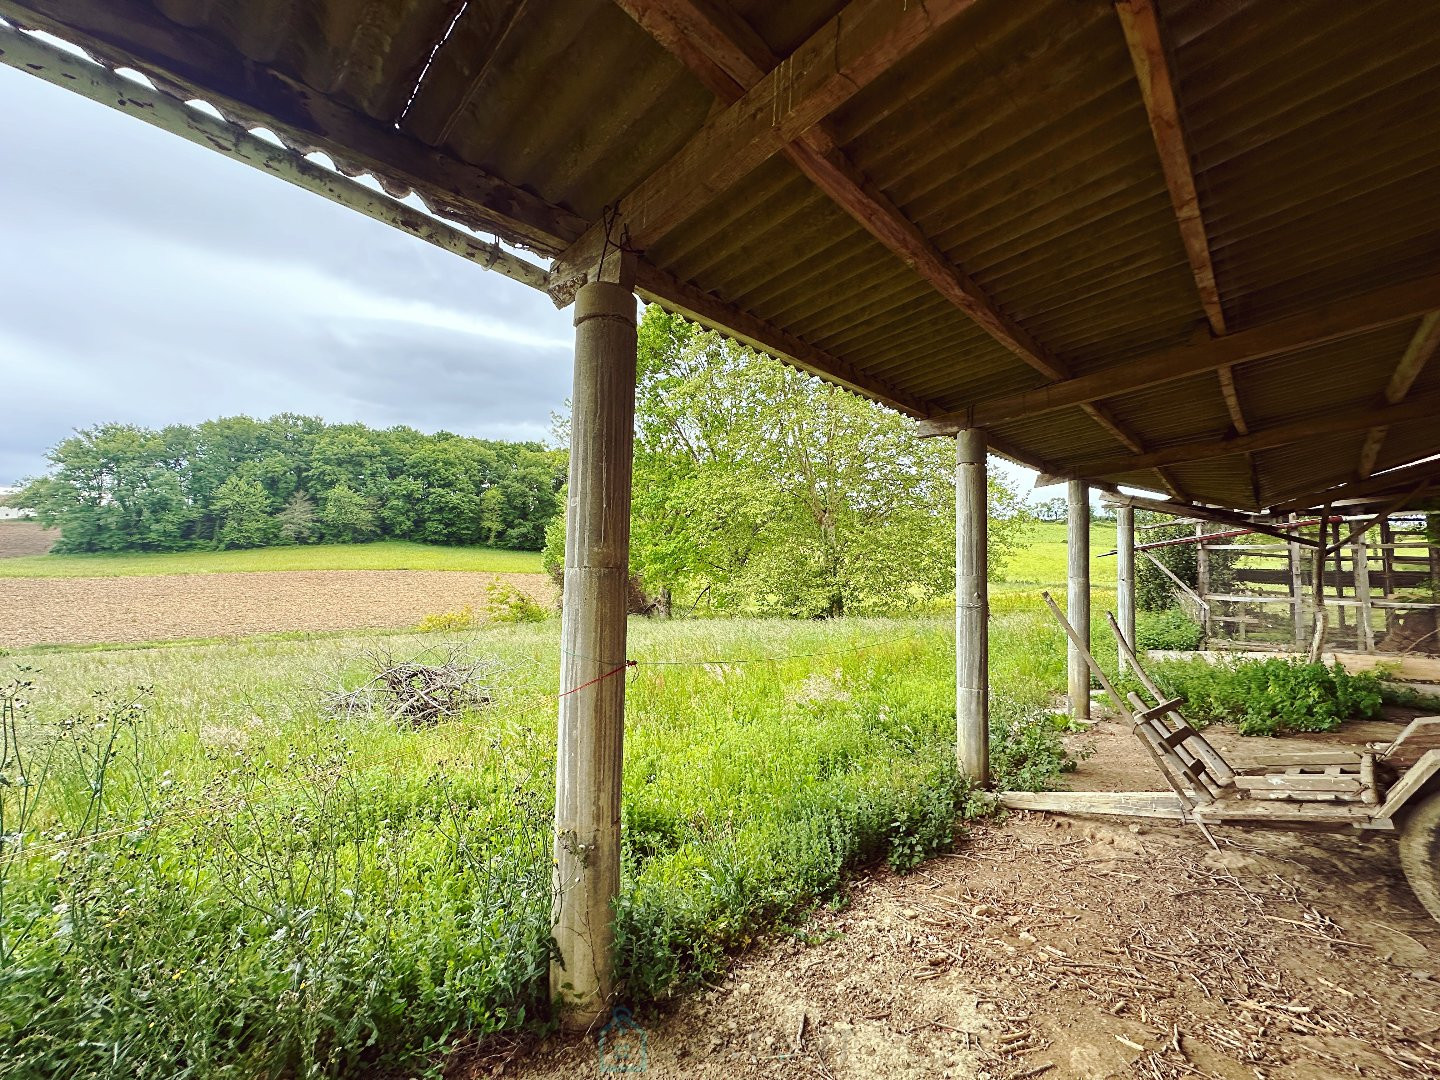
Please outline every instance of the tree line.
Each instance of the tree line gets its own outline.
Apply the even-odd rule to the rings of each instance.
[[[921,439],[912,421],[650,305],[639,326],[631,563],[632,583],[645,594],[635,599],[663,608],[829,617],[915,608],[953,596],[955,557],[954,442],[947,439]],[[1019,493],[992,476],[989,487],[991,573],[997,573],[1032,519]],[[563,521],[551,526],[545,554],[547,568],[556,573],[563,560]]]
[[[62,529],[57,552],[173,551],[199,547],[244,548],[274,545],[400,539],[430,543],[540,550],[548,523],[560,512],[567,456],[537,443],[511,443],[440,433],[428,435],[407,427],[378,430],[359,424],[329,424],[316,417],[282,414],[263,421],[240,416],[156,429],[109,423],[79,431],[49,451],[50,472],[28,483],[6,502],[33,511],[44,524]]]

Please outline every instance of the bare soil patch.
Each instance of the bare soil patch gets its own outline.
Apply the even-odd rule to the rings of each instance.
[[[1193,828],[1033,814],[981,827],[954,853],[905,877],[878,872],[856,883],[846,910],[820,913],[798,934],[740,959],[723,984],[640,1013],[650,1077],[710,1078],[970,1077],[997,1080],[1123,1077],[1275,1080],[1440,1077],[1440,927],[1428,918],[1401,878],[1392,841],[1382,837],[1215,829],[1219,853]],[[603,1075],[594,1035],[528,1044],[488,1043],[457,1067],[458,1075],[550,1078]],[[1103,725],[1086,738],[1098,751],[1072,780],[1074,787],[1157,787],[1159,778],[1128,731]],[[1352,743],[1394,732],[1393,725],[1353,725],[1339,737]],[[1226,749],[1272,750],[1277,742],[1221,734]]]
[[[10,520],[0,522],[0,558],[11,558],[47,554],[61,535],[59,529],[46,529],[37,522]]]
[[[554,600],[553,586],[545,575],[428,571],[355,571],[234,572],[230,573],[103,578],[0,579],[0,648],[41,644],[120,642],[287,632],[410,627],[427,615],[470,608],[479,616],[487,609],[489,588],[498,580],[547,605]]]

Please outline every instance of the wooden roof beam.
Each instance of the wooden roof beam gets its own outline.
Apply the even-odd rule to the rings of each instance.
[[[1300,535],[1298,531],[1288,531],[1245,516],[1218,508],[1200,505],[1182,500],[1170,502],[1125,494],[1108,488],[1102,499],[1103,504],[1114,507],[1126,507],[1182,517],[1186,517],[1249,530],[1287,540],[1294,540],[1307,546],[1318,547],[1319,541]]]
[[[1385,404],[1396,405],[1405,398],[1425,365],[1440,347],[1440,312],[1432,312],[1420,320],[1420,324],[1391,376],[1384,394]],[[1373,473],[1387,433],[1386,426],[1377,426],[1369,429],[1361,451],[1356,477],[1362,481]]]
[[[305,153],[319,150],[329,155],[346,175],[371,174],[396,198],[413,189],[435,214],[550,256],[560,251],[585,231],[584,219],[400,133],[267,66],[255,62],[211,36],[172,22],[142,0],[0,0],[0,16],[26,29],[43,30],[80,47],[114,67],[131,67],[149,76],[160,90],[181,100],[204,99],[242,128],[269,128],[289,147]]]
[[[839,150],[833,134],[823,120],[780,149],[830,199],[1005,348],[1050,379],[1068,378],[1068,367],[1040,345],[1020,325],[1004,314],[972,279],[953,263],[922,231]],[[780,60],[739,16],[706,0],[617,0],[618,5],[693,72],[725,104],[731,104],[778,66]],[[1095,418],[1129,446],[1129,437],[1118,433],[1107,421]]]
[[[1075,479],[1091,479],[1274,448],[1299,442],[1315,437],[1359,431],[1380,424],[1389,424],[1427,418],[1440,409],[1440,391],[1435,391],[1398,404],[1364,410],[1328,414],[1252,431],[1247,435],[1208,440],[1193,440],[1143,454],[1092,459],[1076,463],[1062,474]]]
[[[618,243],[642,252],[810,129],[898,63],[973,5],[976,0],[928,0],[924,3],[900,3],[895,0],[850,0],[849,4],[730,106],[710,118],[686,146],[621,200],[614,214],[592,224],[585,234],[561,255],[553,268],[557,301],[563,304],[578,286],[594,274],[607,245]]]
[[[1270,505],[1267,512],[1273,515],[1281,515],[1310,508],[1326,503],[1358,502],[1363,500],[1376,501],[1396,492],[1409,490],[1427,481],[1440,481],[1440,458],[1427,459],[1364,479],[1337,485],[1319,492],[1311,492],[1289,497]]]
[[[1417,317],[1440,308],[1440,275],[1432,275],[1367,293],[1348,296],[1309,311],[1215,339],[1168,348],[1091,373],[1055,382],[1038,388],[991,399],[929,419],[921,424],[922,434],[945,435],[967,426],[989,427],[1004,422],[1097,401],[1238,364],[1283,355]]]
[[[1117,0],[1116,8],[1138,80],[1181,237],[1207,319],[1216,336],[1225,334],[1227,330],[1188,148],[1168,52],[1153,0]]]

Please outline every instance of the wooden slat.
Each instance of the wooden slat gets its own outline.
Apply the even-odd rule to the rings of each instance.
[[[1178,821],[1183,820],[1185,805],[1174,792],[1063,792],[1002,792],[999,797],[1001,805],[1014,810],[1135,817],[1165,818]]]
[[[1433,312],[1423,318],[1400,360],[1387,385],[1384,395],[1385,404],[1397,404],[1405,398],[1425,365],[1440,347],[1440,312]],[[1373,473],[1388,430],[1387,426],[1382,425],[1371,428],[1362,447],[1356,478],[1364,480]]]
[[[1233,782],[1236,787],[1243,790],[1359,792],[1361,785],[1358,775],[1349,777],[1322,775],[1304,775],[1285,773],[1269,773],[1258,775],[1237,775]]]
[[[1152,0],[1117,0],[1116,9],[1136,73],[1181,237],[1206,316],[1215,335],[1224,335],[1227,329],[1185,135],[1184,126],[1159,17]]]
[[[173,88],[181,99],[200,98],[245,126],[270,128],[289,146],[326,151],[347,173],[368,172],[392,189],[413,188],[436,214],[474,228],[493,232],[509,241],[550,255],[559,251],[581,234],[587,222],[573,214],[397,132],[244,56],[215,38],[174,23],[140,0],[0,0],[0,16],[27,28],[43,30],[78,45],[111,64],[132,67],[151,77],[163,91]],[[216,87],[234,88],[229,94],[217,92]]]
[[[972,6],[975,0],[929,0],[924,4],[903,4],[888,0],[853,0],[731,106],[711,118],[684,148],[621,200],[612,228],[624,231],[629,246],[643,251],[853,97]],[[587,279],[605,246],[607,223],[597,222],[559,258],[554,269],[557,280]]]
[[[920,426],[924,435],[949,435],[964,426],[989,426],[1116,396],[1231,365],[1259,361],[1401,322],[1440,308],[1440,273],[1363,294],[1355,295],[1274,322],[1207,341],[1176,346],[1097,371],[1030,390],[997,397],[934,417]]]

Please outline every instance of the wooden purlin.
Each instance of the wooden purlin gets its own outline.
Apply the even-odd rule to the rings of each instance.
[[[930,435],[951,434],[961,426],[986,426],[1097,401],[1216,370],[1222,366],[1256,362],[1353,336],[1421,316],[1440,307],[1440,275],[1431,275],[1362,294],[1354,295],[1270,323],[1203,342],[1175,346],[1074,378],[990,399],[937,416],[922,425],[922,433]]]
[[[1440,347],[1440,311],[1425,315],[1387,383],[1383,399],[1386,404],[1394,405],[1404,400],[1425,365]],[[1382,425],[1370,428],[1362,447],[1356,479],[1364,480],[1373,473],[1389,428]]]

